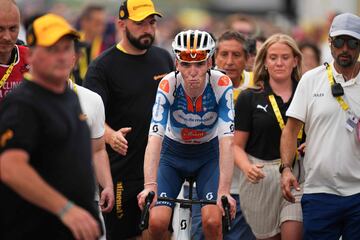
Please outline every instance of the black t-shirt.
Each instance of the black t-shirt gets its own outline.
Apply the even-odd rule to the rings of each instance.
[[[265,83],[263,90],[259,90],[249,89],[242,91],[237,100],[235,108],[235,130],[249,132],[249,137],[245,149],[247,153],[257,158],[265,160],[272,160],[280,158],[280,144],[281,130],[275,114],[272,107],[268,96],[273,94],[275,98],[285,124],[287,119],[285,114],[290,104],[298,82],[293,81],[293,92],[291,97],[287,103],[283,102],[281,97],[274,94],[269,84]]]
[[[1,144],[0,153],[8,149],[16,148],[25,150],[29,155],[29,163],[46,182],[73,202],[90,212],[98,220],[98,208],[94,202],[95,190],[95,180],[91,160],[91,150],[89,129],[83,117],[78,99],[74,92],[67,88],[63,94],[56,94],[41,87],[33,82],[25,80],[5,98],[0,107],[0,136],[8,135]],[[0,182],[0,239],[71,239],[72,235],[56,216],[29,203],[8,187]]]
[[[151,47],[144,55],[130,55],[123,52],[114,46],[104,52],[90,64],[85,79],[84,86],[97,93],[102,97],[104,104],[107,124],[116,131],[123,127],[131,127],[132,131],[126,136],[128,143],[128,151],[126,156],[122,156],[114,151],[110,146],[106,146],[109,155],[112,174],[114,182],[121,180],[134,180],[143,179],[143,167],[144,155],[148,137],[148,132],[152,114],[152,107],[154,103],[158,85],[161,78],[174,69],[173,61],[170,55],[167,51],[157,47]]]

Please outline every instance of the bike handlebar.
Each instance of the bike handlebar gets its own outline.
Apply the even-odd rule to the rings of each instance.
[[[145,199],[145,205],[143,210],[141,214],[141,218],[139,226],[140,229],[143,230],[148,228],[149,214],[149,212],[150,206],[153,200],[155,195],[154,191],[150,191]]]
[[[158,201],[165,201],[178,203],[183,204],[211,204],[215,205],[216,203],[216,201],[214,200],[206,200],[188,199],[180,199],[164,197],[158,197]]]
[[[148,229],[149,213],[150,206],[154,198],[155,194],[152,190],[151,193],[150,191],[145,199],[145,205],[142,212],[139,227],[142,230]],[[225,212],[225,216],[223,218],[223,232],[225,233],[230,231],[231,229],[230,205],[226,196],[222,196],[221,198],[221,202]],[[159,197],[158,200],[161,201],[166,201],[182,203],[193,204],[216,204],[216,201],[208,200],[196,200],[178,199]]]
[[[230,205],[227,197],[226,196],[222,196],[221,198],[221,202],[224,210],[225,212],[225,216],[223,218],[223,232],[229,232],[231,229],[231,224],[230,209]]]

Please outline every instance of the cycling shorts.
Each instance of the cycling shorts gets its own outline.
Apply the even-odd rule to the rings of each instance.
[[[199,144],[183,144],[173,140],[165,136],[163,141],[158,172],[158,196],[161,197],[177,198],[185,179],[191,177],[195,179],[197,192],[199,199],[206,200],[216,200],[219,180],[219,142],[217,137],[205,143]],[[165,205],[173,208],[175,204],[170,202],[162,201],[158,201],[155,205]]]

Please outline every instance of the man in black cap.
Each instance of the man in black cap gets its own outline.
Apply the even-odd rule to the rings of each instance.
[[[112,212],[105,215],[105,219],[108,238],[115,239],[126,239],[140,236],[141,232],[139,226],[141,212],[137,204],[137,194],[144,189],[144,176],[143,169],[145,148],[147,143],[153,105],[159,81],[169,72],[173,70],[173,60],[167,51],[152,45],[155,37],[156,23],[156,16],[162,16],[156,11],[152,0],[127,0],[120,5],[118,26],[121,34],[121,42],[107,50],[90,64],[85,79],[84,86],[97,93],[101,96],[105,107],[105,118],[106,124],[105,139],[110,162],[115,194],[115,206]]]
[[[73,66],[75,57],[74,40],[78,38],[78,34],[63,18],[53,14],[47,14],[35,20],[27,35],[27,41],[30,47],[29,52],[29,62],[31,66],[31,75],[27,76],[20,86],[6,96],[0,107],[0,159],[1,173],[0,194],[2,201],[0,208],[0,239],[97,239],[100,235],[98,208],[94,202],[95,186],[93,171],[91,163],[91,151],[89,130],[75,93],[66,86],[69,75]]]

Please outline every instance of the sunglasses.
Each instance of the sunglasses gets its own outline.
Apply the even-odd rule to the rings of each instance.
[[[201,50],[197,50],[199,51],[181,51],[176,54],[177,57],[179,61],[186,62],[199,62],[207,60],[208,56],[208,55],[207,51]]]
[[[355,39],[351,39],[336,38],[332,39],[332,45],[336,48],[341,48],[344,46],[345,42],[349,48],[352,49],[357,49],[359,46],[359,40]]]

